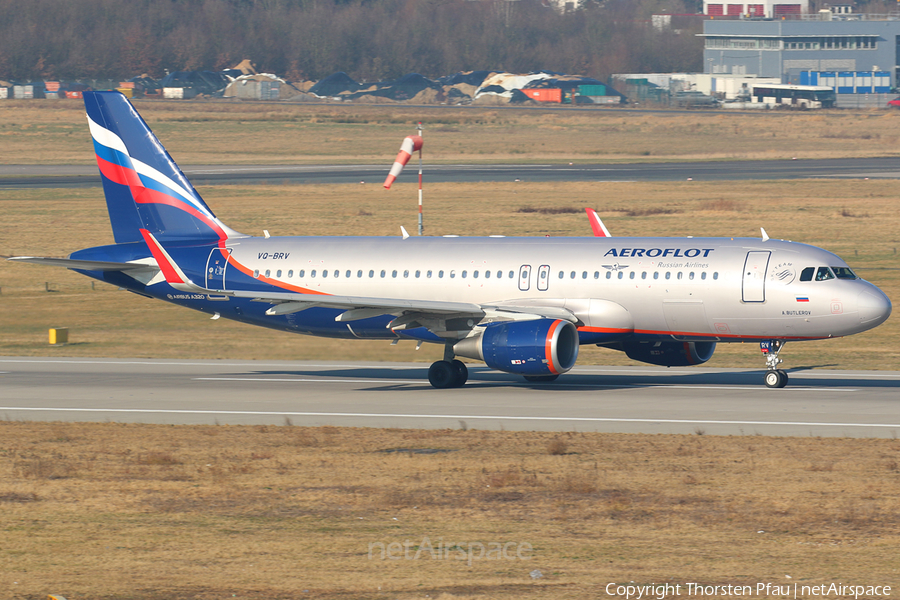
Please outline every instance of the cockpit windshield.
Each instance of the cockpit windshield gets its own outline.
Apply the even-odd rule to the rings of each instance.
[[[832,267],[821,266],[817,267],[806,267],[801,271],[800,282],[814,281],[824,281],[831,280],[836,278],[854,280],[858,278],[849,267]]]
[[[855,274],[850,268],[846,267],[830,267],[838,279],[847,279],[854,280],[858,278]]]
[[[835,276],[828,267],[818,267],[815,278],[816,281],[823,281],[833,279],[835,278]]]

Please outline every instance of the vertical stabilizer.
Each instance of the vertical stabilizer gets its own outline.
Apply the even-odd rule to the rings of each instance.
[[[148,230],[159,240],[207,240],[212,242],[239,235],[218,220],[129,101],[120,92],[83,92],[91,135],[102,180],[115,241],[119,243],[143,241],[141,229]]]

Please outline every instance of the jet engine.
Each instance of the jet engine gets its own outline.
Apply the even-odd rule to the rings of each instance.
[[[628,357],[634,360],[646,363],[668,367],[698,365],[706,362],[712,358],[716,346],[716,342],[641,342],[632,341],[623,343],[622,348]]]
[[[579,346],[578,329],[569,321],[549,319],[538,319],[527,321],[510,321],[493,323],[486,326],[480,336],[467,338],[454,345],[454,352],[460,356],[482,360],[490,367],[504,372],[528,376],[553,376],[569,371],[576,362]]]

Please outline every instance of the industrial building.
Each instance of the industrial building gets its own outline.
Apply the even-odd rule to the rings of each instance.
[[[830,85],[840,94],[886,94],[898,85],[898,49],[900,45],[900,15],[835,15],[828,10],[814,19],[714,19],[705,21],[702,35],[705,39],[704,58],[705,72],[713,74],[751,75],[780,79],[783,83],[794,84]]]

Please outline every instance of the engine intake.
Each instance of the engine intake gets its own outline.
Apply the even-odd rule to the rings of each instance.
[[[505,372],[523,375],[556,375],[569,371],[576,362],[579,346],[578,329],[569,321],[549,319],[538,319],[527,321],[512,321],[493,323],[486,326],[481,336],[464,339],[453,346],[457,355],[484,361],[489,367]]]
[[[701,364],[706,362],[712,358],[716,346],[716,342],[641,342],[631,341],[623,343],[622,348],[628,357],[634,360],[646,363],[663,366],[688,366]]]

